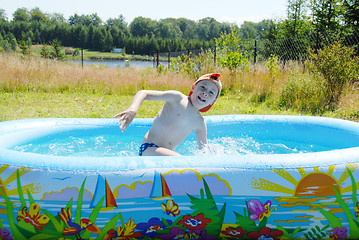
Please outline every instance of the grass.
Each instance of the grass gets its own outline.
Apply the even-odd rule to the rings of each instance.
[[[130,104],[133,98],[133,95],[124,95],[114,94],[110,95],[96,94],[89,94],[78,92],[53,93],[37,92],[27,92],[0,93],[0,121],[31,118],[111,118],[116,114],[126,109]],[[264,105],[257,105],[252,103],[244,102],[239,99],[233,94],[225,96],[221,96],[211,110],[203,115],[241,114],[299,114],[292,111],[282,111],[270,109]],[[155,116],[162,106],[164,102],[149,101],[145,101],[142,105],[136,117],[142,118]]]
[[[123,53],[116,53],[106,52],[94,51],[86,49],[84,49],[83,52],[83,56],[84,60],[98,59],[115,60],[130,60],[149,61],[153,61],[153,56],[148,56],[134,55]],[[32,45],[31,47],[31,51],[34,56],[40,57],[41,55],[40,53],[43,46],[50,48],[50,46],[48,45]],[[66,55],[66,59],[71,60],[81,60],[82,56],[81,55],[81,49],[76,49],[78,50],[80,54],[76,56],[68,55]],[[74,50],[77,48],[73,49]]]
[[[103,66],[99,67],[74,65],[69,63],[33,57],[25,57],[15,54],[0,53],[0,65],[4,67],[0,72],[0,121],[30,118],[59,117],[94,118],[108,118],[126,109],[130,104],[135,93],[141,89],[155,89],[160,90],[175,89],[187,94],[196,78],[191,75],[181,72],[164,71],[160,73],[154,68],[141,69],[131,68],[111,68]],[[353,85],[347,86],[335,110],[329,110],[313,111],[306,106],[316,99],[316,96],[307,96],[306,89],[312,85],[305,83],[307,77],[303,72],[302,67],[295,63],[287,63],[286,66],[280,66],[280,76],[271,79],[268,70],[262,63],[252,67],[250,72],[235,73],[225,69],[216,68],[211,70],[220,72],[224,88],[217,102],[206,115],[239,114],[269,114],[314,115],[334,117],[359,121],[359,89]],[[136,117],[154,117],[164,103],[145,101]],[[284,106],[281,100],[287,91],[295,97],[291,103]],[[317,91],[312,90],[310,94],[315,95]],[[293,91],[287,90],[294,87]],[[303,93],[299,94],[300,88]]]

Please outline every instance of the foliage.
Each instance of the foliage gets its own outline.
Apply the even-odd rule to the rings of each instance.
[[[308,73],[302,73],[297,71],[293,71],[288,77],[286,86],[282,89],[278,102],[280,108],[289,109],[295,109],[303,113],[307,112],[311,114],[320,114],[326,111],[326,107],[325,101],[325,96],[323,92],[324,83],[321,77]]]
[[[54,41],[51,45],[51,48],[48,48],[50,47],[44,45],[41,49],[40,55],[42,56],[40,57],[47,58],[61,60],[63,60],[65,56],[65,53],[60,44],[58,41]]]
[[[22,39],[19,43],[19,48],[21,49],[21,53],[24,55],[29,55],[31,51],[30,46],[31,48],[31,43],[27,42],[23,40]]]
[[[171,58],[171,60],[167,68],[169,70],[173,72],[181,73],[185,73],[192,78],[197,78],[206,73],[214,71],[215,67],[213,64],[214,55],[212,51],[210,50],[206,50],[208,51],[203,51],[197,55],[192,55],[191,51],[188,55],[181,55],[176,58]]]
[[[325,80],[325,96],[327,99],[327,104],[330,106],[337,104],[345,86],[347,84],[353,83],[359,79],[359,65],[357,64],[359,61],[359,57],[355,53],[353,48],[344,46],[339,41],[327,46],[316,53],[314,50],[310,50],[309,60],[305,63],[309,70],[315,74],[320,74]]]
[[[16,39],[12,33],[9,33],[4,36],[5,37],[0,37],[0,52],[15,51],[17,47],[17,43]]]
[[[357,239],[359,236],[359,224],[357,220],[357,216],[359,209],[358,210],[358,205],[357,192],[356,194],[357,189],[357,185],[350,169],[347,166],[347,170],[351,180],[352,188],[352,200],[354,204],[354,216],[351,210],[338,191],[333,185],[333,187],[338,205],[340,206],[342,210],[345,214],[349,224],[349,230],[345,227],[343,227],[340,219],[332,213],[323,209],[321,206],[317,206],[317,207],[319,211],[329,222],[333,230],[335,229],[339,229],[346,230],[345,232],[349,231],[350,235],[349,236],[345,236],[345,238],[352,239]],[[310,238],[308,239],[312,239],[314,238]],[[309,236],[312,237],[312,235]]]
[[[321,228],[317,226],[313,228],[309,229],[311,230],[307,232],[309,233],[305,233],[304,235],[306,239],[315,240],[319,240],[325,238],[327,236],[326,231],[329,227],[329,225],[327,225]]]
[[[268,68],[269,73],[266,77],[266,79],[269,79],[272,83],[274,80],[274,79],[281,76],[281,73],[279,69],[279,60],[277,56],[275,56],[272,54],[268,61],[263,64]]]
[[[341,26],[341,22],[343,14],[342,2],[345,2],[345,0],[311,0],[310,2],[310,6],[312,13],[313,11],[314,23],[315,27],[317,31],[329,31],[327,30],[333,31],[340,30]]]
[[[48,44],[57,39],[65,46],[103,51],[109,51],[114,47],[126,48],[127,52],[131,54],[152,55],[158,48],[161,52],[170,51],[179,51],[189,49],[195,49],[213,47],[215,37],[218,37],[221,31],[227,31],[231,28],[229,23],[221,23],[212,18],[207,18],[199,20],[198,22],[182,18],[178,19],[169,18],[158,21],[140,17],[136,18],[128,25],[124,20],[123,15],[116,19],[109,19],[105,22],[100,19],[97,14],[83,15],[74,14],[66,21],[61,14],[43,14],[40,9],[36,8],[29,10],[25,8],[19,8],[14,12],[12,21],[8,21],[5,17],[0,19],[0,33],[3,37],[8,34],[12,33],[16,40],[21,40],[23,34],[31,38],[32,44]]]
[[[285,27],[287,28],[286,32],[287,32],[286,36],[295,36],[299,34],[303,28],[305,23],[305,15],[307,10],[306,5],[306,0],[288,0],[287,15],[288,19],[285,23]]]
[[[231,71],[237,71],[235,70],[244,71],[249,71],[249,62],[247,57],[241,50],[241,40],[235,28],[232,28],[231,33],[222,32],[221,36],[216,39],[216,45],[218,49],[217,54],[218,61],[222,66],[227,68]]]

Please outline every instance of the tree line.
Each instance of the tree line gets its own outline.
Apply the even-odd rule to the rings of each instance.
[[[99,18],[97,14],[85,15],[73,15],[66,20],[61,14],[45,14],[38,7],[31,10],[20,8],[13,13],[13,17],[11,21],[7,20],[4,10],[0,10],[0,38],[5,38],[10,42],[14,42],[14,40],[30,42],[33,44],[48,44],[55,40],[60,42],[64,46],[68,46],[88,49],[100,51],[109,51],[113,48],[125,48],[127,53],[134,54],[148,55],[153,53],[157,48],[161,51],[179,51],[187,49],[191,49],[208,48],[214,46],[214,38],[219,37],[221,32],[230,31],[232,24],[226,23],[221,23],[212,18],[206,18],[196,21],[183,18],[178,19],[170,18],[157,21],[142,17],[137,17],[128,25],[121,14],[116,20],[111,18],[104,22]]]
[[[272,42],[277,39],[290,38],[306,34],[331,31],[335,32],[339,31],[347,33],[357,32],[359,24],[359,0],[288,0],[287,15],[285,19],[267,19],[257,23],[251,22],[244,22],[240,27],[232,23],[221,23],[210,17],[195,21],[184,18],[169,18],[158,20],[142,17],[136,17],[129,25],[121,14],[118,18],[113,18],[103,21],[96,13],[88,15],[81,15],[75,14],[67,19],[60,13],[44,13],[38,8],[31,9],[19,8],[12,15],[12,21],[8,20],[5,11],[0,8],[0,47],[4,50],[16,48],[17,44],[48,44],[54,41],[60,42],[64,46],[89,49],[100,51],[109,51],[113,48],[124,48],[126,52],[130,54],[151,55],[157,48],[160,52],[179,51],[190,49],[205,49],[215,46],[215,40],[224,32],[230,33],[234,28],[242,40],[253,39],[264,39]]]

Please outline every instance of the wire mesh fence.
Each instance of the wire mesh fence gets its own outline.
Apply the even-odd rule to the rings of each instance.
[[[279,57],[280,60],[285,62],[290,60],[301,61],[305,61],[308,57],[309,49],[316,51],[337,41],[341,41],[343,45],[353,47],[356,53],[359,54],[359,31],[348,33],[334,33],[328,32],[303,35],[294,37],[271,40],[266,39],[262,40],[241,40],[241,46],[234,46],[233,49],[235,49],[246,56],[250,62],[254,63],[268,60],[273,55]],[[223,52],[223,48],[215,47],[214,48],[204,49],[189,49],[184,51],[168,52],[160,52],[158,51],[154,53],[154,66],[158,65],[162,62],[170,62],[172,58],[177,58],[180,56],[186,56],[190,57],[197,56],[201,53],[208,53],[213,55],[213,61],[216,62],[216,58]]]

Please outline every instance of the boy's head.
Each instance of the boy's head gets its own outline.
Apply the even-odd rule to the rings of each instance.
[[[217,87],[218,91],[216,91],[216,95],[214,96],[214,100],[205,107],[199,110],[201,112],[206,112],[211,108],[221,92],[222,86],[221,82],[219,78],[220,74],[216,73],[212,74],[206,74],[200,77],[196,82],[192,84],[192,88],[189,94],[190,97],[193,93],[196,86],[202,81],[208,81],[212,82],[210,85],[214,85],[212,83]]]

